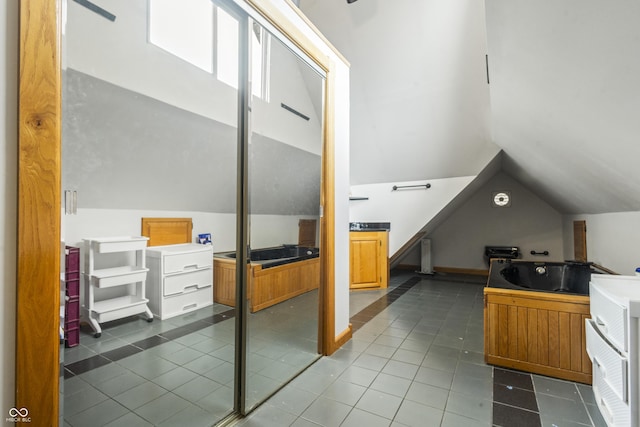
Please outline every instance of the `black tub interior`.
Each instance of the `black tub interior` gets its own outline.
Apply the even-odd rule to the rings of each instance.
[[[319,248],[285,244],[281,246],[277,247],[258,249],[254,249],[250,251],[250,261],[262,264],[263,268],[271,267],[312,258],[317,258],[319,255]],[[236,252],[229,252],[227,253],[217,254],[226,257],[236,259]]]
[[[569,262],[538,262],[516,261],[501,259],[493,259],[491,265],[488,286],[505,288],[552,292],[559,292],[585,295],[589,295],[589,283],[592,271],[589,263]]]

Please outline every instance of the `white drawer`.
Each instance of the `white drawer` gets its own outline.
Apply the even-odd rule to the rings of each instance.
[[[162,319],[173,317],[182,314],[208,306],[213,305],[213,289],[211,286],[206,288],[184,294],[167,297],[164,299],[163,306],[163,312]]]
[[[599,331],[620,350],[624,352],[628,351],[626,336],[627,336],[627,312],[626,308],[612,300],[609,296],[602,292],[598,286],[590,285],[590,305],[591,317],[596,323]]]
[[[628,402],[628,389],[627,376],[628,360],[615,350],[598,332],[592,319],[586,319],[586,344],[587,352],[593,363],[593,369],[598,369],[602,378],[610,387],[622,402]]]
[[[213,273],[212,269],[208,268],[207,269],[191,271],[164,277],[163,295],[166,296],[174,295],[196,291],[200,289],[212,286],[213,278]]]
[[[593,371],[593,391],[596,402],[604,419],[609,427],[615,427],[630,426],[631,420],[630,408],[628,404],[619,399],[618,395],[613,390],[604,378],[602,372],[598,366],[594,364]]]
[[[167,255],[164,256],[164,264],[163,273],[168,274],[181,272],[196,269],[200,269],[212,266],[213,262],[213,257],[210,250],[206,250],[206,251]]]

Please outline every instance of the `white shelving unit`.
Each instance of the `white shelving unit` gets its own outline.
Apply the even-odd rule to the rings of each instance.
[[[93,329],[95,338],[100,337],[102,330],[100,323],[106,322],[138,314],[145,314],[148,322],[153,321],[153,315],[147,304],[149,300],[145,296],[145,285],[148,269],[145,265],[145,253],[148,237],[120,237],[96,238],[84,239],[85,249],[83,278],[84,282],[84,293],[83,320],[87,321]],[[101,255],[121,253],[124,258],[135,258],[133,264],[104,268],[96,268],[96,261]],[[119,296],[96,300],[96,295],[99,289],[116,288],[122,288]]]

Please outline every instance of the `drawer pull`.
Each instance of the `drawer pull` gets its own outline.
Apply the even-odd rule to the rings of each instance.
[[[608,330],[606,323],[602,319],[600,316],[596,316],[595,321],[596,323],[600,328],[603,332],[607,332]]]
[[[194,284],[192,285],[186,286],[183,291],[184,293],[197,291],[198,289],[198,284]]]
[[[199,305],[197,303],[193,303],[191,304],[190,304],[183,306],[182,310],[185,311],[194,308],[195,308]]]
[[[196,269],[198,268],[198,264],[189,264],[191,265],[186,265],[182,268],[185,270],[192,269]]]

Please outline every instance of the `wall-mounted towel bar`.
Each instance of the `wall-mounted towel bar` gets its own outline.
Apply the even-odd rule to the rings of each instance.
[[[410,188],[418,188],[425,187],[425,189],[427,189],[431,187],[431,184],[427,183],[428,184],[412,185],[402,186],[398,186],[394,185],[392,188],[393,192],[394,191],[401,189]]]
[[[547,256],[549,255],[549,251],[544,250],[546,251],[538,252],[533,250],[529,253],[532,255],[542,255]]]

